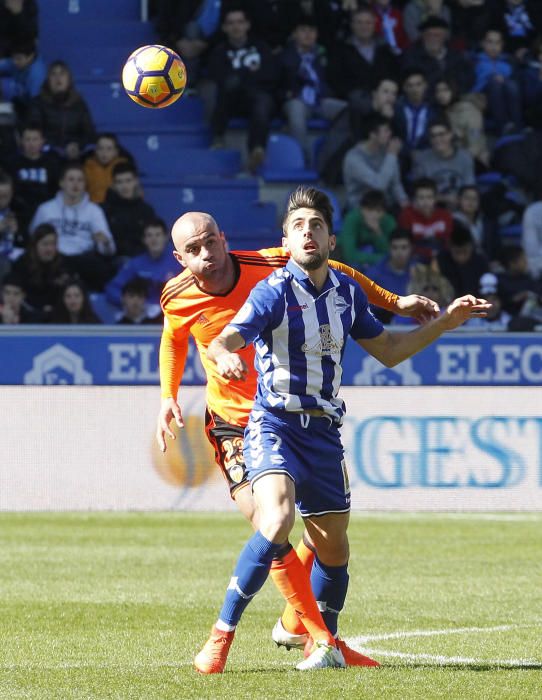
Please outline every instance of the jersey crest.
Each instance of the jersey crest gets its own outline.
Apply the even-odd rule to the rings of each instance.
[[[301,347],[302,352],[306,353],[315,354],[320,356],[329,355],[340,353],[344,342],[343,339],[337,339],[333,337],[331,330],[330,324],[324,324],[319,327],[319,340],[311,349],[306,342]]]

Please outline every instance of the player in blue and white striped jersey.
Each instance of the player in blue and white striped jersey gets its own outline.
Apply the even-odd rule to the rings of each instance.
[[[327,195],[313,188],[299,188],[291,195],[284,223],[283,246],[290,250],[291,259],[283,270],[276,271],[256,286],[237,315],[208,347],[207,357],[216,363],[220,376],[242,380],[248,369],[236,351],[254,341],[258,376],[257,396],[245,434],[245,461],[260,515],[259,530],[251,537],[240,556],[215,628],[231,636],[245,608],[264,583],[272,558],[283,556],[298,507],[316,551],[311,577],[311,586],[330,633],[336,638],[338,615],[344,604],[348,585],[347,565],[349,556],[347,532],[350,504],[350,491],[339,430],[345,406],[338,396],[341,379],[341,361],[347,336],[351,335],[358,344],[387,366],[393,366],[430,344],[447,330],[457,327],[474,313],[485,313],[488,303],[469,295],[456,300],[436,319],[409,333],[388,333],[370,312],[365,295],[355,281],[328,268],[328,258],[336,243],[331,227],[331,208]],[[324,641],[316,645],[308,658],[296,667],[301,670],[342,665],[340,655],[341,643],[338,639],[334,648]],[[196,667],[204,666],[218,644],[212,636],[195,660]]]

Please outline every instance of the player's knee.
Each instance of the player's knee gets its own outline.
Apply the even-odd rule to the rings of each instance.
[[[260,532],[270,541],[279,543],[287,540],[294,524],[295,518],[295,511],[290,512],[289,508],[284,510],[267,513],[262,513],[260,517]]]
[[[334,535],[336,536],[325,537],[321,538],[315,543],[317,556],[323,563],[329,566],[342,566],[348,562],[349,558],[349,545],[347,536]]]

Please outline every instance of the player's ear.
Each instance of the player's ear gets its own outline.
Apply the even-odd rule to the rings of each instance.
[[[186,267],[186,265],[182,258],[181,254],[176,250],[173,251],[173,256],[182,267]]]
[[[282,240],[282,247],[288,250],[289,250],[288,241],[288,239],[286,235],[283,235]]]
[[[334,234],[330,234],[329,239],[329,250],[331,251],[335,250],[337,242],[336,235]]]

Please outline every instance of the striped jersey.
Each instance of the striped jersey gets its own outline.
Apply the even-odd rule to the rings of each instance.
[[[161,298],[161,304],[164,314],[164,325],[160,348],[160,377],[162,398],[177,397],[188,349],[188,340],[190,335],[194,338],[207,378],[206,398],[209,409],[226,421],[235,425],[245,426],[256,394],[256,373],[254,369],[254,348],[251,344],[240,352],[250,371],[245,382],[228,380],[218,374],[215,364],[207,360],[206,351],[209,344],[235,316],[246,300],[253,288],[275,270],[284,267],[290,258],[284,248],[271,248],[258,251],[237,251],[230,253],[235,266],[236,278],[232,289],[221,295],[215,295],[201,290],[194,275],[187,269],[166,283]],[[360,273],[341,263],[330,261],[330,265],[346,272],[359,282],[367,293],[371,302],[395,312],[398,295],[387,292]]]
[[[359,339],[376,337],[383,332],[383,327],[369,309],[367,297],[357,282],[343,273],[330,269],[326,282],[321,290],[317,291],[307,274],[291,259],[284,268],[275,272],[256,286],[241,309],[229,325],[240,333],[246,344],[254,343],[256,354],[255,364],[258,375],[255,409],[273,409],[298,412],[310,409],[321,409],[335,421],[341,422],[345,410],[343,401],[338,398],[342,374],[341,364],[347,338]]]

